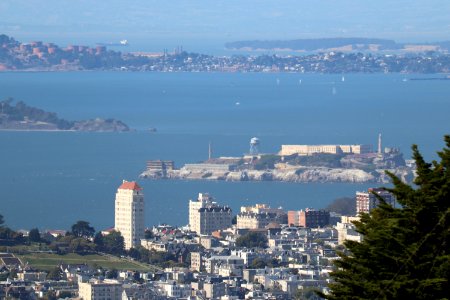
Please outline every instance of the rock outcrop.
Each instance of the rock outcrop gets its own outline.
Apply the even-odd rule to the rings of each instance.
[[[141,178],[162,179],[207,180],[245,181],[276,181],[304,183],[311,182],[317,182],[366,183],[370,182],[379,183],[386,183],[390,182],[389,176],[385,174],[386,169],[380,169],[370,172],[359,169],[329,168],[319,167],[304,167],[302,168],[283,170],[265,170],[261,171],[255,170],[233,171],[224,172],[218,171],[199,171],[193,172],[184,168],[177,170],[171,170],[164,173],[157,170],[150,170],[142,173]],[[411,182],[413,178],[413,173],[411,169],[404,168],[386,170],[394,174],[406,182]]]

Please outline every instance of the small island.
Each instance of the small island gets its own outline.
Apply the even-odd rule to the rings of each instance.
[[[404,159],[402,154],[398,148],[388,147],[382,150],[380,137],[377,151],[373,151],[372,145],[281,145],[281,150],[277,153],[258,153],[259,139],[255,138],[251,140],[251,149],[250,153],[241,157],[227,157],[211,158],[199,163],[188,163],[177,170],[173,161],[148,160],[146,170],[141,174],[141,178],[158,179],[207,180],[242,181],[276,181],[305,183],[309,182],[378,183],[389,183],[389,178],[386,171],[394,174],[405,182],[412,182],[415,172],[414,162]]]
[[[125,132],[130,130],[129,126],[121,121],[113,119],[104,119],[100,118],[77,121],[69,121],[58,117],[56,113],[52,112],[48,112],[36,107],[29,106],[22,101],[19,101],[14,104],[14,100],[9,98],[0,102],[0,130],[7,130],[11,131],[15,130],[20,131],[78,131],[101,132]]]

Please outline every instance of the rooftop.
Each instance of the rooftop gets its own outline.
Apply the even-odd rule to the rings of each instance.
[[[134,181],[130,182],[124,180],[122,184],[119,188],[119,189],[134,190],[142,190],[142,188],[135,182]]]

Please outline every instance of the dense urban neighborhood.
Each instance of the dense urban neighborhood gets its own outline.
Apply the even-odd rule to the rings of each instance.
[[[94,47],[75,45],[61,47],[53,43],[45,43],[41,41],[22,43],[7,35],[0,35],[0,71],[62,71],[95,70],[146,71],[169,72],[286,72],[309,73],[450,73],[450,55],[445,52],[434,51],[381,54],[373,54],[369,52],[348,52],[330,51],[305,55],[281,55],[277,54],[217,56],[185,52],[179,46],[173,53],[165,50],[160,53],[148,53],[142,52],[126,53],[110,50],[104,45],[98,45]]]
[[[2,217],[0,231],[0,298],[35,299],[39,298],[52,299],[66,298],[101,299],[317,299],[316,291],[327,292],[334,260],[338,259],[337,251],[344,251],[344,240],[362,241],[351,222],[360,219],[355,216],[347,216],[334,212],[307,208],[296,211],[286,211],[263,204],[244,207],[235,215],[229,206],[220,204],[208,193],[199,193],[198,198],[188,202],[189,224],[183,228],[164,224],[144,229],[144,213],[145,208],[143,190],[137,183],[124,181],[117,191],[115,205],[115,226],[97,232],[87,221],[78,221],[68,230],[44,230],[14,231],[6,226]],[[381,189],[357,193],[355,198],[337,202],[337,210],[345,213],[343,202],[350,206],[351,215],[368,212],[377,206],[376,193],[390,204],[395,205],[395,199],[391,194]]]

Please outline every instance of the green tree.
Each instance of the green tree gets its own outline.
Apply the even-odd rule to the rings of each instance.
[[[3,226],[4,222],[4,219],[3,215],[0,214],[0,227]]]
[[[336,262],[337,270],[332,273],[335,282],[329,286],[331,290],[330,294],[322,296],[328,299],[449,299],[450,257],[449,248],[450,226],[450,136],[445,136],[446,148],[439,152],[440,162],[427,163],[419,152],[417,146],[413,145],[413,156],[417,165],[417,176],[414,187],[407,185],[390,173],[394,187],[388,190],[394,194],[401,207],[395,208],[389,205],[379,197],[380,205],[369,214],[364,214],[359,222],[355,222],[356,229],[364,236],[363,242],[345,241],[346,250]]]
[[[117,269],[113,269],[115,268],[108,270],[106,273],[106,278],[110,279],[114,279],[118,277],[118,273]]]
[[[124,253],[124,239],[121,235],[120,232],[114,231],[103,237],[103,242],[104,246],[103,247],[103,251],[116,255],[120,255]]]
[[[102,250],[104,246],[103,236],[101,232],[97,232],[94,237],[93,241],[96,246],[97,250],[102,251]]]
[[[95,233],[95,229],[89,225],[89,222],[85,221],[78,221],[78,222],[71,226],[71,233],[75,236],[79,237],[83,237],[87,238],[89,237],[93,237]]]
[[[252,262],[249,267],[252,269],[262,269],[266,267],[267,265],[266,261],[260,258],[254,258]]]
[[[34,242],[40,242],[41,240],[41,238],[39,230],[36,228],[34,228],[30,230],[28,237],[29,241]]]
[[[262,248],[266,248],[268,240],[265,234],[260,233],[256,232],[249,232],[241,236],[236,239],[236,247],[255,248],[255,247]]]
[[[50,270],[46,277],[46,280],[53,280],[57,281],[63,279],[63,273],[59,267],[54,267],[54,268]]]

